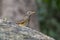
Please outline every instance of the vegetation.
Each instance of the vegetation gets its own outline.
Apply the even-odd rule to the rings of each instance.
[[[38,9],[37,11],[39,19],[40,28],[41,32],[42,32],[56,39],[56,40],[60,40],[60,0],[36,0],[36,2]]]

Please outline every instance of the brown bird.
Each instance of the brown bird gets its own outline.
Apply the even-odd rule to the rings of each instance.
[[[24,26],[28,26],[29,25],[30,17],[31,15],[35,13],[36,12],[28,11],[26,16],[24,16],[24,17],[21,21],[17,22],[18,25],[24,27]]]

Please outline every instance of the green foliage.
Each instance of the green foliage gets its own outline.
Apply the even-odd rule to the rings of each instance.
[[[60,40],[60,0],[36,0],[37,5],[38,9],[37,11],[39,18],[40,29],[41,31],[42,32],[56,39],[56,40]]]

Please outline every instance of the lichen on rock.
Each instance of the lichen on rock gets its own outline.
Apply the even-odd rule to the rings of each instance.
[[[2,21],[0,24],[0,40],[55,40],[52,38],[47,36],[42,33],[32,29],[27,27],[21,27],[16,24],[13,22],[6,22],[8,21],[4,22]]]

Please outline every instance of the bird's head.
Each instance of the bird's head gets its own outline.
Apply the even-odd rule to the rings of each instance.
[[[31,15],[36,13],[33,11],[29,11],[28,10],[27,15]]]

